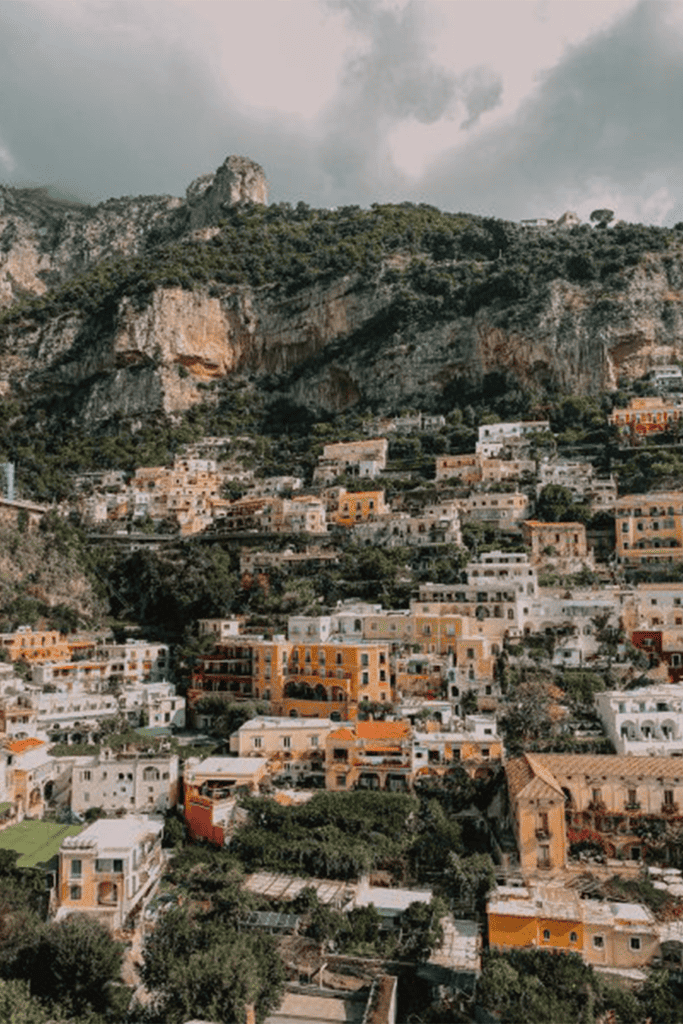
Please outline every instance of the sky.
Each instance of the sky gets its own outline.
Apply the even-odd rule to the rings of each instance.
[[[671,225],[683,219],[683,4],[663,0],[156,0],[77,2],[0,0],[0,184],[44,185],[91,203],[122,195],[183,194],[193,178],[216,169],[230,153],[251,157],[265,168],[272,202],[305,202],[315,207],[409,201],[429,203],[443,209],[507,218],[557,217],[571,209],[586,221],[593,209],[608,207],[622,220]]]

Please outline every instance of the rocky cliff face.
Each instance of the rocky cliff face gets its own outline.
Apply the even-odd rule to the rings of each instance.
[[[683,252],[670,245],[665,252],[649,253],[621,271],[618,286],[608,287],[597,277],[579,284],[557,276],[526,301],[481,303],[473,314],[394,315],[406,283],[396,272],[400,259],[391,257],[371,275],[350,272],[289,292],[275,283],[258,288],[212,281],[187,290],[176,286],[161,286],[143,300],[126,295],[95,315],[72,310],[41,320],[29,317],[5,327],[0,344],[0,393],[23,395],[28,402],[57,403],[77,423],[89,428],[115,417],[133,420],[151,413],[179,414],[207,395],[211,382],[228,377],[247,378],[272,398],[285,398],[321,414],[361,404],[387,412],[408,405],[429,409],[451,408],[465,385],[474,386],[492,372],[506,371],[522,387],[535,392],[594,393],[616,387],[620,377],[638,378],[654,364],[683,358]],[[168,197],[114,200],[94,208],[65,207],[33,192],[0,189],[0,302],[8,303],[24,293],[41,294],[54,280],[64,280],[106,255],[141,253],[163,238],[212,238],[228,206],[246,202],[266,203],[268,190],[261,167],[243,158],[230,157],[214,175],[201,176],[188,188],[185,201]]]
[[[245,157],[229,157],[216,172],[199,178],[188,187],[185,200],[169,196],[127,197],[111,200],[93,207],[52,199],[44,189],[14,189],[0,186],[0,309],[27,295],[42,295],[49,288],[81,273],[99,261],[110,257],[139,255],[154,241],[179,236],[191,229],[216,223],[227,207],[245,202],[267,203],[267,185],[263,168]]]

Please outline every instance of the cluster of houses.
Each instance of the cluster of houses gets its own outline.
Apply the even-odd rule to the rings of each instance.
[[[81,510],[90,523],[173,519],[182,534],[212,529],[242,542],[241,570],[251,575],[302,565],[313,571],[336,560],[339,532],[362,544],[447,550],[460,544],[463,524],[479,523],[501,535],[500,548],[471,556],[455,583],[423,582],[405,609],[347,600],[323,615],[290,615],[285,632],[250,630],[244,618],[201,620],[198,630],[213,642],[197,660],[185,696],[172,685],[169,646],[142,640],[72,637],[24,628],[0,637],[7,661],[0,663],[0,847],[12,844],[14,829],[42,828],[33,857],[49,873],[54,913],[89,912],[118,930],[135,919],[151,901],[162,870],[162,813],[179,806],[191,838],[224,847],[243,822],[239,794],[267,794],[285,804],[308,799],[316,790],[408,792],[458,779],[489,780],[504,772],[505,785],[486,813],[499,880],[488,901],[485,926],[491,946],[576,950],[594,965],[634,973],[660,961],[683,968],[683,699],[683,582],[626,582],[619,567],[683,563],[683,491],[618,496],[616,478],[599,476],[590,462],[553,457],[549,422],[482,424],[475,453],[435,456],[435,487],[420,507],[389,507],[381,481],[388,468],[388,437],[325,445],[308,494],[296,478],[238,479],[248,493],[235,501],[222,496],[237,470],[192,451],[170,469],[139,469],[131,479],[113,473],[82,491]],[[498,721],[509,705],[504,666],[532,664],[530,638],[543,638],[548,672],[602,672],[612,685],[595,695],[593,711],[615,753],[529,751],[508,757]],[[636,399],[611,417],[627,444],[674,426],[680,415],[673,369],[654,397]],[[172,733],[210,729],[223,704],[256,701],[269,709],[235,730],[223,755],[182,757]],[[548,485],[561,485],[593,510],[614,517],[610,537],[595,537],[581,522],[547,522],[534,519],[535,502]],[[668,917],[608,889],[613,876],[642,881],[645,872],[652,886],[671,897]],[[161,744],[114,750],[104,739],[123,725],[161,736]],[[416,414],[394,422],[383,433],[442,430],[440,418]],[[575,740],[580,727],[568,707],[559,706],[558,727]],[[99,753],[70,755],[68,747],[100,741]],[[600,899],[586,883],[587,872],[607,888]],[[301,537],[296,549],[285,547],[287,534]],[[470,935],[465,922],[455,923],[457,934]],[[259,550],[256,541],[281,538]]]

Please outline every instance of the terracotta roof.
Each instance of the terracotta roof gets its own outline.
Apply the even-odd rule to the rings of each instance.
[[[34,737],[30,737],[25,739],[11,741],[5,744],[6,748],[10,753],[19,754],[26,752],[28,750],[44,745],[44,742]]]
[[[356,734],[359,739],[395,739],[408,738],[410,735],[410,726],[402,722],[372,721],[356,722]]]
[[[506,772],[510,796],[513,798],[523,792],[528,796],[540,796],[546,794],[548,788],[559,795],[564,796],[560,785],[547,766],[540,762],[537,755],[526,754],[506,764]]]
[[[573,776],[585,776],[594,777],[598,776],[636,778],[641,776],[651,778],[683,779],[683,762],[677,758],[641,756],[633,755],[627,756],[587,754],[553,754],[540,753],[532,755],[534,762],[548,770],[555,777],[567,778]]]
[[[327,736],[329,740],[354,740],[354,735],[351,729],[347,728],[341,728],[331,733]]]

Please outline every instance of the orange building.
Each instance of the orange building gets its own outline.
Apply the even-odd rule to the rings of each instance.
[[[163,820],[150,817],[131,815],[122,818],[97,820],[77,835],[65,838],[60,848],[59,879],[57,921],[74,913],[92,916],[112,930],[126,927],[140,913],[146,901],[152,896],[161,875],[165,862],[161,847]]]
[[[14,633],[0,634],[0,641],[12,661],[21,659],[29,662],[52,661],[69,661],[71,656],[71,647],[66,637],[54,630],[33,631],[29,626],[21,626]]]
[[[388,702],[391,698],[391,686],[388,645],[372,643],[336,642],[306,644],[280,640],[267,641],[243,636],[231,643],[218,645],[210,654],[204,656],[193,675],[188,701],[192,708],[206,693],[218,693],[231,700],[253,697],[269,701],[274,715],[300,714],[306,717],[327,717],[335,710],[345,719],[355,716],[359,702]]]
[[[361,522],[366,522],[385,514],[389,511],[386,505],[383,490],[375,491],[356,492],[350,493],[340,488],[337,511],[331,515],[331,521],[341,526],[349,527]]]
[[[656,921],[650,910],[641,904],[609,902],[580,898],[579,894],[561,884],[536,885],[528,888],[497,888],[491,895],[487,905],[487,917],[490,947],[502,950],[524,947],[532,947],[580,954],[586,962],[596,966],[630,970],[647,966],[660,951]]]
[[[338,729],[328,735],[326,741],[325,780],[326,789],[333,791],[346,791],[354,788],[396,791],[408,791],[412,781],[412,729],[406,722],[366,721]]]
[[[615,504],[616,549],[619,560],[625,563],[679,561],[683,558],[683,491],[629,495],[619,498]]]
[[[616,428],[621,435],[633,439],[668,430],[683,417],[683,407],[679,404],[660,397],[646,396],[633,398],[627,408],[613,410],[609,417],[609,423]]]
[[[188,759],[184,771],[184,814],[191,839],[204,839],[218,846],[222,846],[231,833],[237,808],[235,796],[239,791],[258,792],[259,783],[268,775],[268,764],[265,758],[255,757],[210,757],[201,761],[195,758]]]

